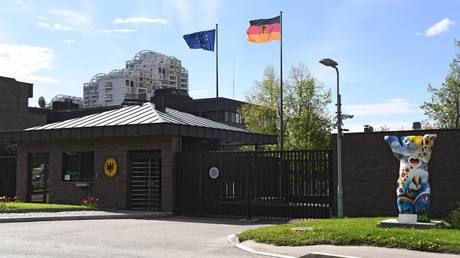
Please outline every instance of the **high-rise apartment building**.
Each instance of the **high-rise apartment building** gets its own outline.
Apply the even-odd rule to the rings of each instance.
[[[83,107],[94,107],[120,105],[126,100],[141,99],[149,100],[153,96],[156,89],[172,88],[188,91],[188,72],[181,64],[180,60],[174,57],[165,55],[148,50],[144,50],[137,53],[132,60],[127,61],[125,69],[116,69],[107,74],[101,73],[95,75],[89,82],[84,84],[83,101]]]

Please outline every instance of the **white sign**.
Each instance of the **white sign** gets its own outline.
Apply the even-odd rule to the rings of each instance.
[[[209,176],[213,179],[214,179],[218,178],[219,174],[219,172],[218,168],[214,167],[211,167],[209,171]]]

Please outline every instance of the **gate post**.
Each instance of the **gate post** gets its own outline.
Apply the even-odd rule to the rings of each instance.
[[[334,211],[334,199],[335,195],[334,193],[335,185],[333,175],[333,150],[329,150],[328,153],[328,159],[329,181],[329,216],[332,217],[333,217]]]

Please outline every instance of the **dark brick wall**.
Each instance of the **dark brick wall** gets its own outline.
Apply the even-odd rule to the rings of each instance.
[[[23,129],[32,127],[46,124],[46,115],[33,113],[22,113],[6,112],[0,110],[0,131],[22,130]]]
[[[32,84],[17,81],[14,79],[0,76],[0,131],[17,130],[44,124],[46,123],[46,115],[42,114],[28,112],[28,98],[32,96]]]
[[[0,94],[0,110],[4,111],[24,113],[27,112],[28,106],[28,98],[32,96],[32,84],[27,83],[19,82],[14,79],[5,77],[0,77],[0,89],[2,94]]]
[[[162,166],[162,180],[161,184],[162,194],[162,211],[173,211],[175,186],[174,182],[175,170],[175,156],[177,151],[180,150],[180,139],[177,137],[120,137],[118,138],[106,138],[79,140],[72,140],[48,142],[38,142],[22,143],[18,145],[17,164],[17,196],[24,199],[27,195],[27,163],[28,153],[41,152],[49,153],[50,157],[48,182],[49,190],[49,202],[54,203],[62,203],[79,204],[82,199],[87,196],[96,196],[100,198],[102,206],[106,208],[112,208],[123,209],[127,208],[127,179],[128,174],[127,167],[127,155],[129,150],[161,150]],[[77,187],[74,182],[62,182],[62,152],[66,151],[94,151],[94,167],[95,179],[90,187]],[[103,165],[107,157],[112,157],[116,159],[118,163],[118,171],[115,177],[109,178],[104,175],[103,169]]]
[[[344,198],[344,215],[352,217],[357,216],[396,216],[398,212],[395,200],[396,196],[396,182],[398,178],[399,162],[394,156],[388,145],[384,140],[384,135],[423,135],[429,133],[434,133],[438,135],[429,164],[429,180],[431,188],[432,199],[429,211],[430,216],[443,218],[452,210],[456,208],[460,198],[460,130],[421,130],[419,131],[387,132],[363,133],[355,133],[345,134],[343,138],[343,176]],[[334,178],[337,174],[336,157],[336,139],[334,134],[332,146],[334,154]]]

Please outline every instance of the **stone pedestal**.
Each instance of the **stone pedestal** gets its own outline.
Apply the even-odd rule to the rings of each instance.
[[[399,214],[397,219],[398,223],[407,224],[416,224],[417,222],[417,214]]]
[[[412,218],[405,217],[403,220],[400,221],[400,218],[396,219],[389,219],[379,222],[377,226],[386,228],[395,227],[410,228],[425,229],[429,229],[441,226],[442,225],[442,221],[436,221],[432,220],[429,222],[417,222],[417,217],[415,214],[415,223],[409,222],[410,223],[406,222],[405,218],[408,221],[412,219]]]

